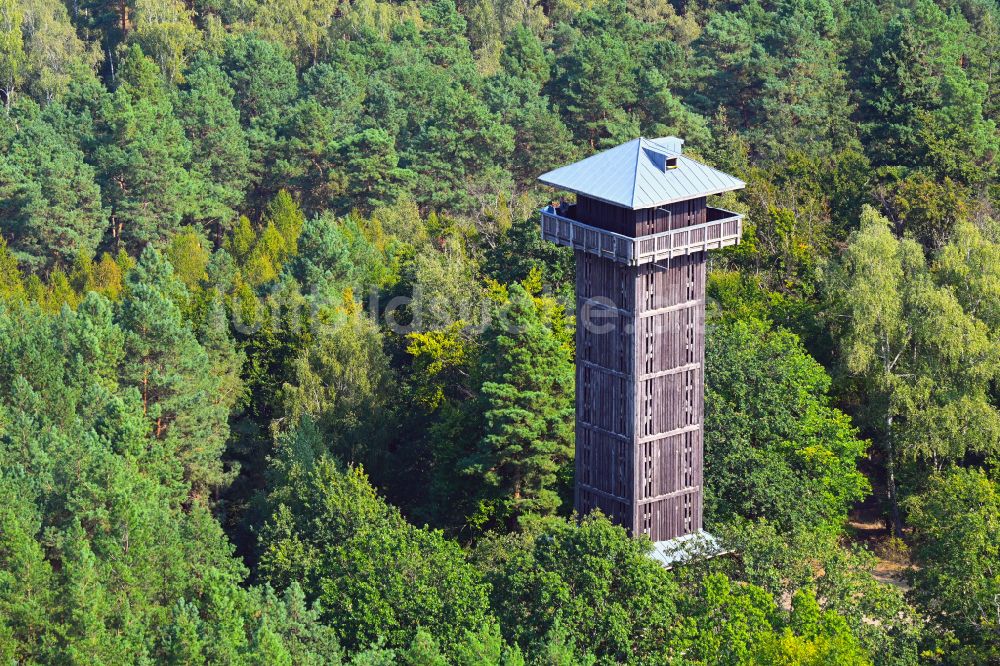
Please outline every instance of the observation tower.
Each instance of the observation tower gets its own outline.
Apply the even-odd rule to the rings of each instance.
[[[708,196],[743,188],[746,183],[684,155],[682,139],[667,137],[655,139],[639,138],[539,176],[540,181],[557,189],[576,193],[576,203],[546,206],[540,213],[543,239],[576,250],[576,467],[575,508],[581,515],[597,508],[635,536],[646,533],[658,548],[690,539],[702,532],[705,298],[707,252],[740,242],[743,215],[706,205]]]

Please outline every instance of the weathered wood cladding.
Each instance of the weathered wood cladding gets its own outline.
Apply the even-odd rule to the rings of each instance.
[[[634,447],[635,407],[634,340],[635,268],[590,254],[576,251],[576,289],[578,301],[577,349],[576,430],[576,509],[583,514],[598,508],[615,522],[631,529],[634,515],[634,479],[635,457]]]
[[[682,201],[655,208],[635,210],[623,208],[579,194],[573,214],[574,218],[589,225],[631,237],[636,237],[678,229],[707,222],[707,206],[705,197]]]
[[[655,542],[698,531],[702,524],[704,379],[705,255],[699,252],[677,260],[665,269],[657,265],[643,266],[639,272],[641,295],[638,299],[636,364],[641,364],[636,396],[637,435],[634,533],[645,532]]]
[[[646,533],[656,542],[696,531],[701,528],[702,506],[703,405],[705,253],[677,257],[668,268],[655,264],[632,267],[587,253],[577,251],[577,402],[576,509],[583,514],[597,508],[635,534]]]

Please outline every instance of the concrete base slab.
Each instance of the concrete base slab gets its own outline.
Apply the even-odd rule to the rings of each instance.
[[[716,557],[728,553],[715,536],[703,530],[664,541],[653,542],[653,548],[648,555],[668,569],[696,560]]]

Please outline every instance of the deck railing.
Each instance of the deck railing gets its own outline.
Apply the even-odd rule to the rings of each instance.
[[[549,206],[541,210],[541,229],[543,239],[558,244],[631,265],[637,265],[633,260],[636,252],[635,239],[619,234],[587,225],[567,217],[557,214],[553,208]]]
[[[743,215],[722,209],[708,208],[708,217],[715,217],[705,223],[635,238],[597,228],[558,214],[549,206],[541,210],[541,230],[543,239],[555,243],[633,266],[654,262],[668,262],[673,257],[710,250],[737,244],[741,239]]]

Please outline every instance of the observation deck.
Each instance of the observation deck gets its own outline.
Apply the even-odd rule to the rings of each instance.
[[[731,246],[740,243],[744,215],[720,208],[706,207],[706,222],[652,234],[632,237],[585,224],[572,218],[576,206],[570,206],[560,215],[553,206],[547,206],[541,210],[541,232],[544,240],[631,266],[639,266],[650,263],[668,263],[675,257]]]

